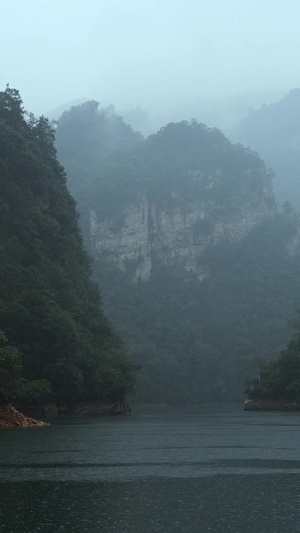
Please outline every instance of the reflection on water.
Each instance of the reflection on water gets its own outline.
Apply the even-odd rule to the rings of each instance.
[[[239,408],[203,408],[194,410],[135,410],[132,416],[120,418],[105,418],[58,420],[51,427],[6,431],[0,432],[0,533],[71,532],[103,532],[137,533],[166,532],[175,533],[220,532],[289,533],[300,532],[300,413],[245,413]]]

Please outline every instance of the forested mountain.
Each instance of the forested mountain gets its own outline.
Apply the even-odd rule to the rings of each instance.
[[[242,120],[231,130],[230,137],[236,142],[241,142],[246,145],[257,151],[269,167],[273,169],[275,173],[274,182],[274,190],[277,201],[281,204],[288,200],[298,211],[300,207],[300,95],[300,89],[293,89],[286,96],[276,103],[268,105],[263,105],[259,110],[251,110],[246,118]]]
[[[69,186],[79,204],[85,241],[94,256],[94,276],[100,281],[105,311],[130,346],[135,359],[142,367],[138,385],[138,400],[165,402],[232,400],[241,397],[247,362],[256,354],[274,358],[290,338],[289,320],[293,318],[300,294],[299,221],[293,210],[287,207],[284,213],[277,212],[272,189],[271,175],[257,155],[240,145],[232,145],[219,130],[209,128],[194,121],[168,125],[157,133],[143,140],[117,116],[112,117],[114,128],[108,128],[111,118],[95,107],[92,116],[88,111],[90,103],[72,109],[58,120],[56,133],[58,154],[67,171]],[[105,141],[97,134],[90,145],[91,130],[105,132]],[[76,145],[78,130],[83,139]],[[94,146],[85,157],[87,146]]]
[[[83,248],[75,202],[67,189],[65,172],[56,159],[53,131],[44,117],[36,119],[25,111],[18,91],[8,88],[0,94],[0,220],[0,243],[1,253],[0,276],[0,325],[1,333],[0,368],[0,401],[9,400],[13,393],[13,386],[7,390],[6,384],[10,374],[14,383],[16,378],[22,378],[14,395],[18,402],[33,404],[55,401],[58,405],[67,407],[83,401],[102,401],[106,399],[122,399],[125,393],[131,391],[134,381],[134,368],[120,339],[101,310],[98,287],[90,278],[90,260]],[[7,340],[11,348],[5,347]]]

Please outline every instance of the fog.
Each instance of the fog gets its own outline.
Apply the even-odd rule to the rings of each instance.
[[[293,88],[300,86],[300,72],[298,67],[300,3],[295,0],[280,1],[276,0],[209,0],[94,0],[12,0],[2,4],[0,24],[1,56],[1,91],[9,83],[11,87],[19,89],[26,108],[36,114],[50,115],[62,106],[90,99],[97,99],[102,107],[112,103],[124,114],[138,107],[148,113],[150,119],[144,119],[144,130],[155,129],[168,121],[195,118],[200,121],[226,128],[248,112],[249,108],[276,101]]]

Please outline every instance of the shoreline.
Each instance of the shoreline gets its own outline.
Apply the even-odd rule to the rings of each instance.
[[[300,404],[295,402],[290,402],[286,400],[245,400],[243,409],[247,411],[295,411],[300,410]]]

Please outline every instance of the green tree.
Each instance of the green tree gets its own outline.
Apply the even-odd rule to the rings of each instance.
[[[120,400],[131,386],[121,388],[119,382],[105,376],[120,372],[126,383],[126,371],[131,372],[132,364],[126,349],[102,311],[98,285],[90,279],[91,261],[83,247],[75,201],[67,188],[65,171],[56,158],[53,129],[44,117],[37,119],[25,111],[18,91],[8,88],[0,94],[0,248],[1,255],[0,274],[0,323],[11,342],[22,355],[22,384],[19,391],[19,399],[45,401],[49,396],[59,404],[68,405],[87,400],[104,400],[107,389],[106,382],[110,381],[110,395]],[[113,356],[116,345],[122,353],[125,362],[122,368]],[[105,359],[105,366],[100,380],[92,384],[93,376],[100,373]],[[107,345],[114,348],[108,351]]]
[[[19,353],[17,349],[8,345],[7,344],[8,340],[2,331],[0,331],[0,404],[5,404],[12,400],[16,388],[19,382],[21,375],[22,368],[21,363],[21,358]]]
[[[256,376],[247,380],[245,384],[245,390],[250,399],[283,400],[300,403],[300,334],[296,333],[286,347],[280,353],[276,359],[270,361],[260,358],[252,361],[256,365],[257,371]]]

